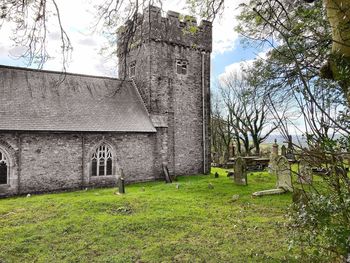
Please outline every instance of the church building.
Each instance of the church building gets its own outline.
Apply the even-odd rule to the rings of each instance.
[[[179,13],[169,11],[164,18],[159,8],[151,6],[140,17],[142,31],[138,32],[132,43],[128,43],[129,49],[121,49],[126,38],[125,27],[119,30],[118,50],[119,68],[119,78],[102,77],[5,66],[0,66],[0,196],[45,192],[96,187],[114,186],[122,172],[126,182],[134,182],[164,179],[164,166],[169,170],[170,175],[190,175],[210,172],[210,136],[209,132],[210,108],[210,57],[212,46],[212,24],[203,20],[199,26],[193,17],[186,17],[181,21]]]

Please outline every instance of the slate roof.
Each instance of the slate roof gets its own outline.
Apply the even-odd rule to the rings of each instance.
[[[84,75],[54,72],[11,67],[0,66],[0,130],[43,131],[65,131],[124,132],[156,132],[140,96],[132,82],[112,78],[88,76]]]

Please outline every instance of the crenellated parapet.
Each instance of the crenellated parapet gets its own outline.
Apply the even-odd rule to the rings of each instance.
[[[178,13],[173,11],[168,11],[166,17],[163,17],[160,8],[153,6],[151,6],[144,10],[143,14],[138,16],[139,23],[133,28],[136,28],[136,33],[129,45],[131,49],[138,46],[147,41],[152,41],[161,42],[172,45],[176,45],[188,48],[195,49],[202,51],[211,52],[212,48],[212,23],[204,20],[198,25],[196,19],[191,16],[182,16]],[[129,28],[133,26],[129,20],[125,26],[119,29],[119,36],[118,47],[119,51],[122,51],[123,43],[125,40],[129,41],[130,32]]]

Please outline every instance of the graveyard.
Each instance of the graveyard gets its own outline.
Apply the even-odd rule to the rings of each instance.
[[[13,198],[2,200],[0,223],[2,225],[0,259],[10,259],[15,262],[20,258],[30,261],[75,260],[87,260],[92,256],[98,261],[135,261],[139,260],[147,262],[160,260],[171,261],[190,261],[196,259],[209,260],[215,258],[224,261],[249,257],[259,262],[262,258],[281,259],[287,254],[286,236],[282,234],[280,229],[285,220],[284,215],[287,206],[291,199],[290,195],[268,197],[264,199],[254,199],[250,196],[252,192],[274,186],[276,180],[265,174],[255,174],[251,177],[249,186],[235,186],[232,181],[226,177],[224,170],[218,169],[220,177],[204,176],[180,178],[178,182],[172,184],[156,183],[139,184],[126,187],[126,194],[122,196],[113,194],[117,189],[88,190],[80,192]],[[240,199],[231,203],[231,196],[239,193]],[[214,189],[208,189],[209,182],[213,185]],[[178,183],[180,189],[175,189]]]
[[[309,262],[310,258],[300,256],[300,251],[288,249],[287,209],[292,200],[292,193],[259,197],[253,197],[251,193],[276,188],[276,177],[268,172],[248,172],[248,185],[235,184],[234,180],[227,176],[226,169],[212,168],[211,174],[186,177],[180,177],[174,183],[154,182],[126,185],[125,194],[119,196],[117,188],[95,189],[73,192],[15,197],[0,200],[0,226],[2,230],[0,234],[0,262],[51,262],[58,261],[67,262],[120,262],[248,262]]]

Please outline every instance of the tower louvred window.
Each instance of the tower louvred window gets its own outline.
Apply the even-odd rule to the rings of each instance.
[[[180,60],[179,58],[176,62],[176,70],[177,74],[184,75],[188,74],[187,73],[188,61],[186,60]]]
[[[129,72],[129,77],[134,77],[136,74],[136,63],[137,62],[133,61],[130,63]]]

